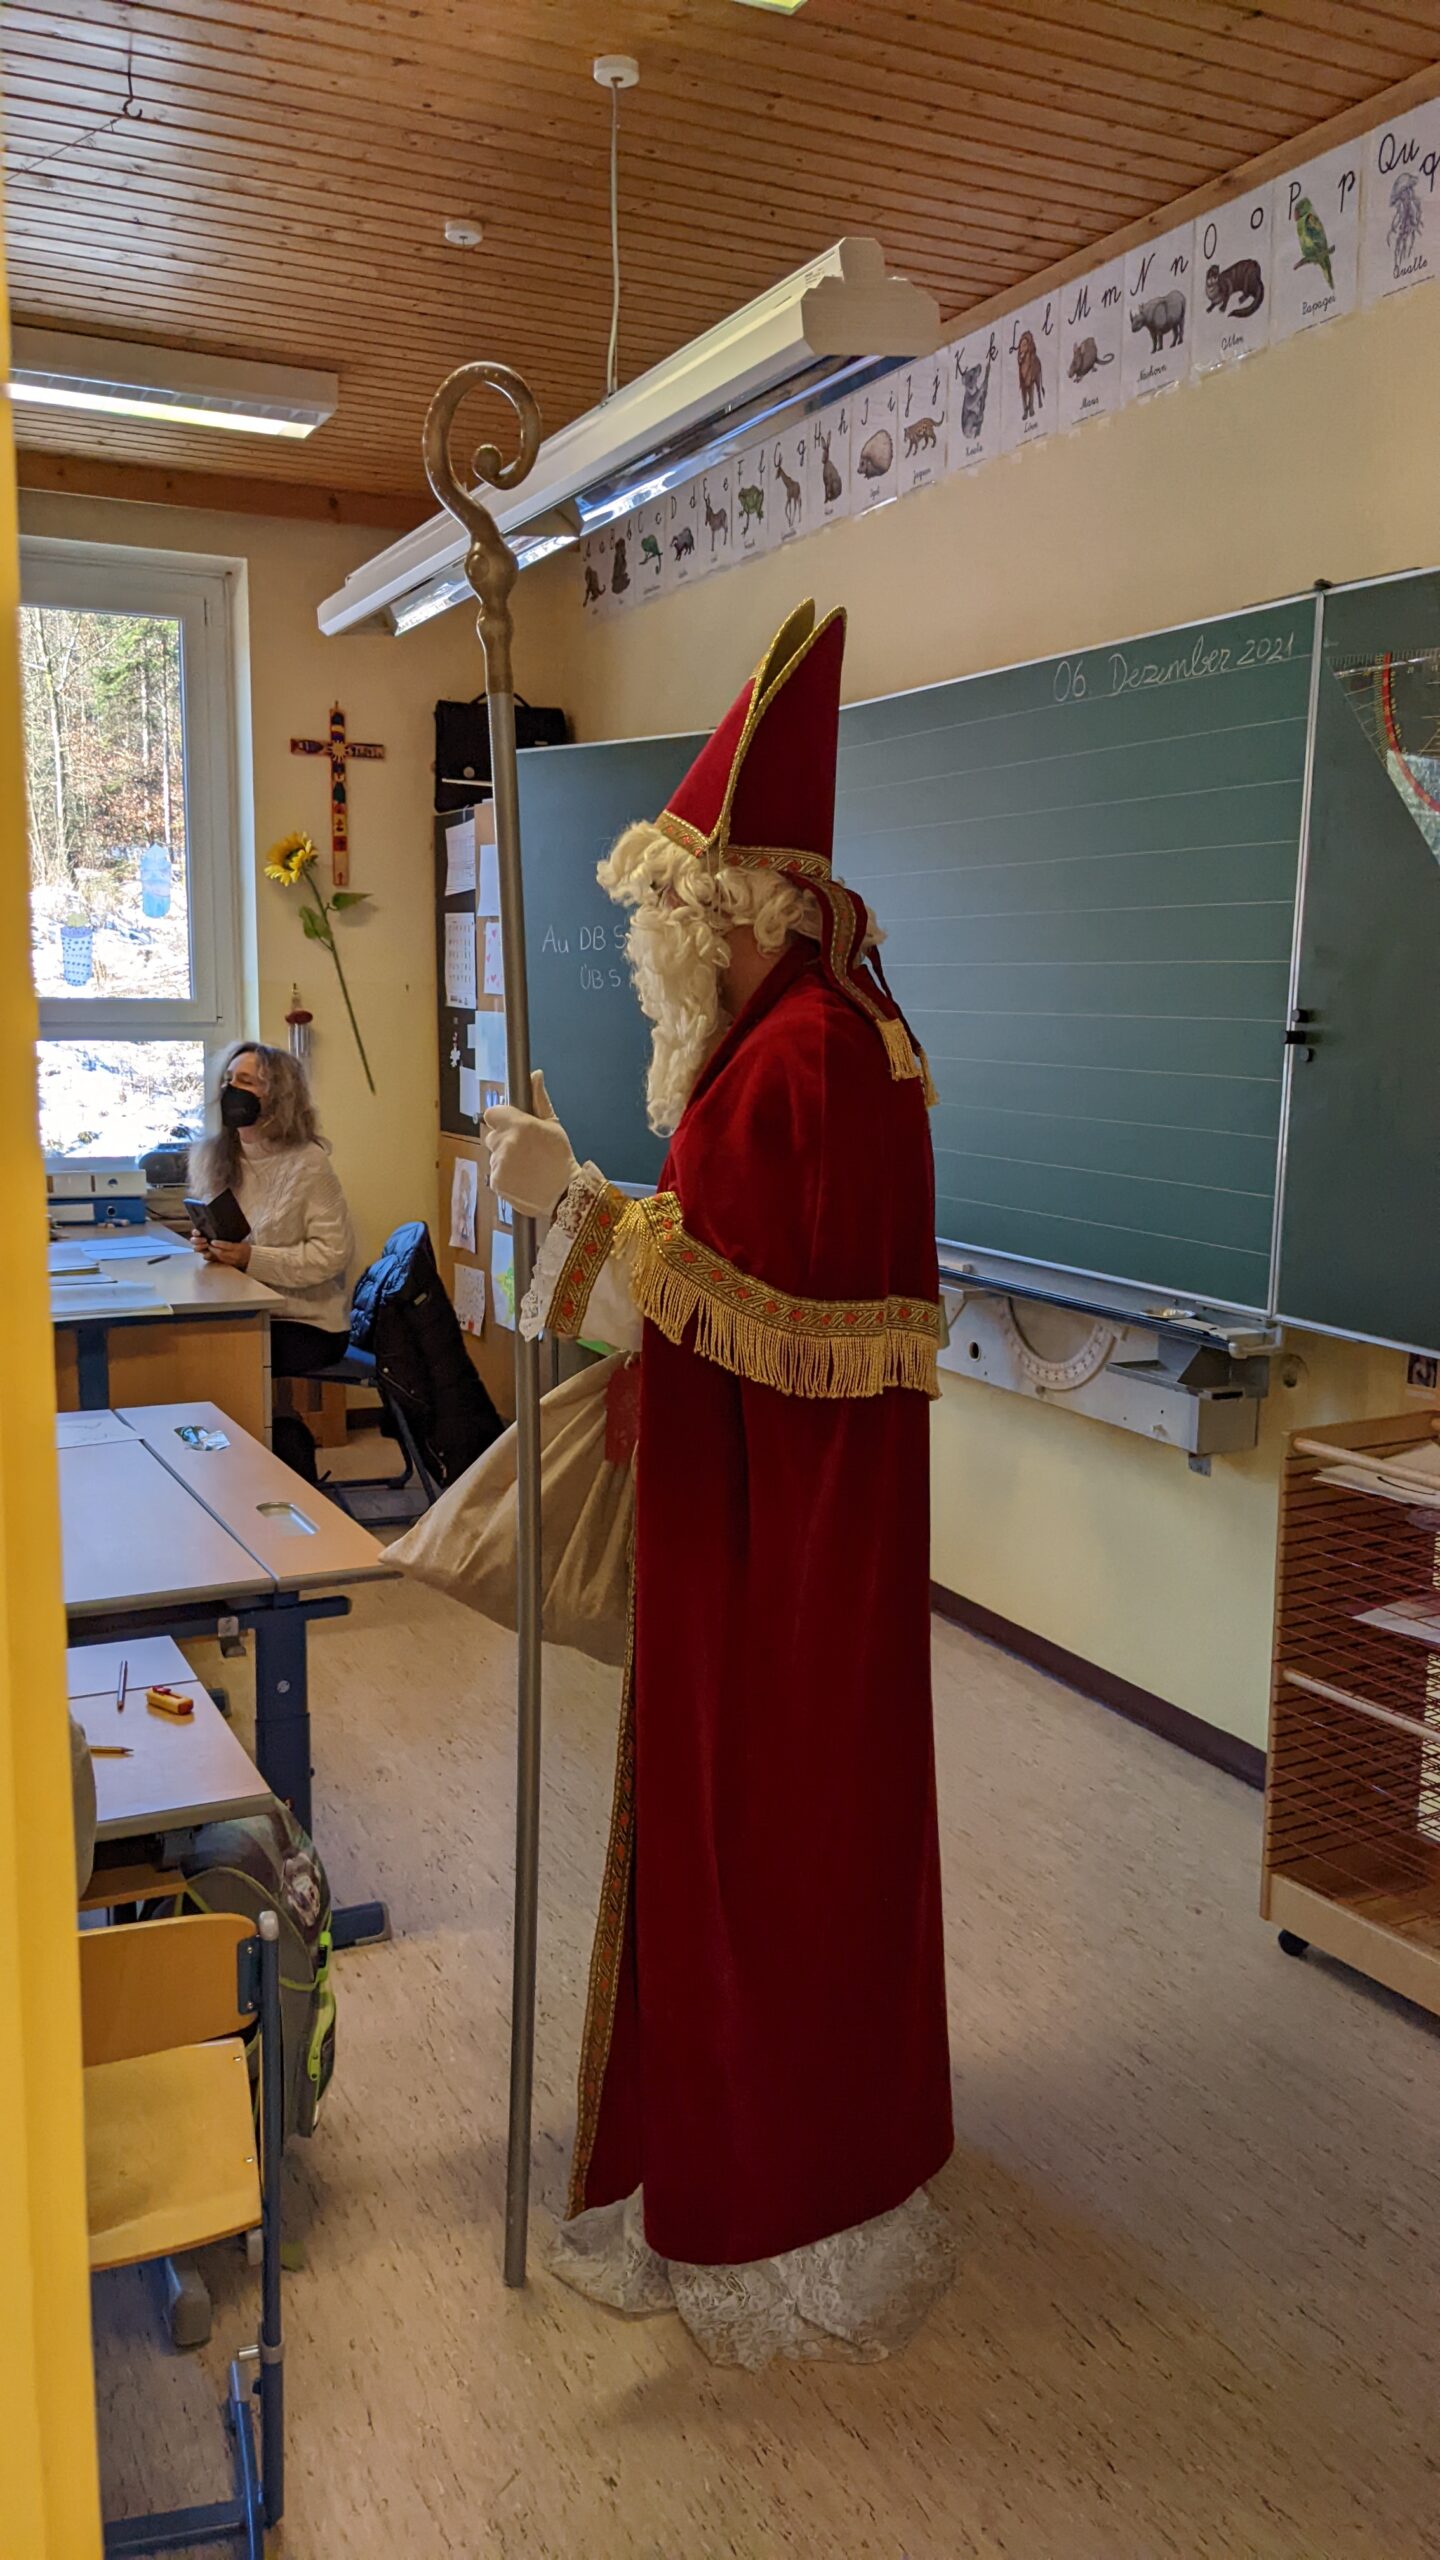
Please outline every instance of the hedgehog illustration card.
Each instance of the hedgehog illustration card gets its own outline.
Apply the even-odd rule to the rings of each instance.
[[[729,457],[702,472],[699,477],[700,521],[695,529],[702,569],[711,570],[728,566],[731,555],[736,475],[734,457]]]
[[[950,373],[945,349],[909,366],[901,375],[898,388],[899,431],[898,480],[902,495],[937,481],[944,475]]]
[[[1367,138],[1362,198],[1361,299],[1368,304],[1440,275],[1440,99],[1434,99],[1377,129]]]
[[[699,547],[704,527],[701,514],[698,481],[690,481],[671,490],[667,497],[666,539],[669,556],[669,576],[673,586],[685,585],[704,573],[709,561]]]
[[[1357,299],[1364,141],[1357,139],[1275,180],[1272,190],[1271,341],[1275,343],[1354,310]]]
[[[738,457],[735,469],[735,502],[732,535],[737,558],[757,557],[769,549],[774,539],[774,513],[771,501],[773,475],[768,442],[749,447]]]
[[[871,510],[898,495],[898,400],[897,377],[891,374],[857,392],[851,403],[851,512],[857,516]]]
[[[641,504],[633,513],[634,541],[631,557],[631,572],[638,602],[645,603],[669,591],[670,556],[667,537],[669,528],[669,504],[667,494]]]
[[[1124,304],[1124,262],[1117,258],[1063,288],[1059,294],[1060,324],[1057,357],[1060,426],[1068,429],[1115,410],[1121,405]]]
[[[807,463],[806,520],[812,530],[847,517],[852,511],[852,472],[850,444],[854,401],[848,393],[814,415],[810,422],[810,447]]]
[[[774,511],[774,543],[783,544],[802,536],[809,528],[807,464],[813,441],[813,421],[806,417],[773,437],[770,442],[771,480],[770,504]]]
[[[1191,365],[1190,328],[1192,318],[1194,225],[1187,223],[1130,252],[1125,260],[1125,320],[1122,336],[1122,394],[1125,399],[1148,396],[1186,380]]]
[[[1053,431],[1059,416],[1058,386],[1061,300],[1057,292],[1035,300],[1004,316],[998,325],[1001,343],[1002,410],[1001,449],[1012,450],[1041,440]]]
[[[1001,450],[1000,324],[996,324],[953,341],[944,352],[949,362],[947,438],[947,471],[975,468]]]
[[[1267,184],[1197,219],[1194,227],[1193,368],[1199,372],[1239,361],[1269,344],[1271,320],[1271,223],[1273,188]]]

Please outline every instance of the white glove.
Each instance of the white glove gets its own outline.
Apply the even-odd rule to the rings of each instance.
[[[579,1169],[567,1136],[555,1114],[540,1069],[532,1073],[533,1115],[508,1104],[493,1107],[484,1114],[485,1141],[489,1152],[489,1187],[518,1213],[533,1217],[550,1217]]]

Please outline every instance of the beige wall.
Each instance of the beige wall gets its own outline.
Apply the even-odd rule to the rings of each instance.
[[[1440,311],[1426,288],[1086,430],[961,478],[595,629],[580,626],[574,560],[556,560],[522,583],[523,628],[586,739],[691,727],[716,718],[798,595],[850,607],[846,695],[861,698],[1210,615],[1310,585],[1440,562],[1440,475],[1435,470],[1434,419],[1440,412]],[[1302,1337],[1303,1382],[1268,1399],[1260,1450],[1195,1477],[1180,1458],[1120,1432],[973,1383],[949,1382],[935,1421],[935,1574],[949,1586],[1216,1724],[1264,1740],[1277,1476],[1283,1433],[1308,1422],[1395,1409],[1403,1399],[1403,1365],[1394,1356]]]
[[[362,1258],[369,1259],[394,1223],[418,1215],[434,1223],[438,1125],[431,816],[434,699],[474,693],[483,686],[482,660],[469,618],[456,612],[399,641],[375,632],[326,641],[315,624],[315,605],[388,538],[372,530],[33,494],[22,501],[22,530],[47,536],[205,553],[245,562],[247,576],[249,713],[253,754],[245,777],[253,804],[253,844],[242,844],[242,860],[256,884],[258,967],[247,1027],[280,1044],[294,982],[315,1015],[312,1067],[322,1118],[355,1215]],[[291,735],[322,736],[338,698],[353,738],[383,743],[387,757],[350,767],[352,883],[375,900],[343,927],[347,974],[378,1087],[373,1098],[365,1085],[328,957],[303,939],[296,897],[259,877],[255,854],[298,825],[310,830],[328,859],[328,769],[322,760],[292,757]]]

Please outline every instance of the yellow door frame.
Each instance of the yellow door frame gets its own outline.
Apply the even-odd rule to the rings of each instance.
[[[0,2538],[7,2560],[98,2560],[101,2544],[91,2351],[70,1763],[64,1687],[64,1633],[54,1441],[54,1370],[44,1243],[46,1230],[36,1075],[37,1018],[29,967],[28,879],[18,665],[18,539],[11,411],[0,396],[0,1233],[4,1233],[4,1312],[0,1327],[0,2265],[5,2310],[0,2317]],[[8,330],[0,292],[0,366],[8,373]],[[3,278],[3,203],[0,207],[0,282]]]

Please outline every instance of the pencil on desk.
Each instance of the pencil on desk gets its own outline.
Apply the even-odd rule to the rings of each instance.
[[[123,1757],[134,1756],[132,1746],[112,1746],[90,1744],[88,1754],[92,1757]]]
[[[117,1712],[124,1712],[128,1681],[128,1657],[121,1661],[117,1680],[116,1701]]]

